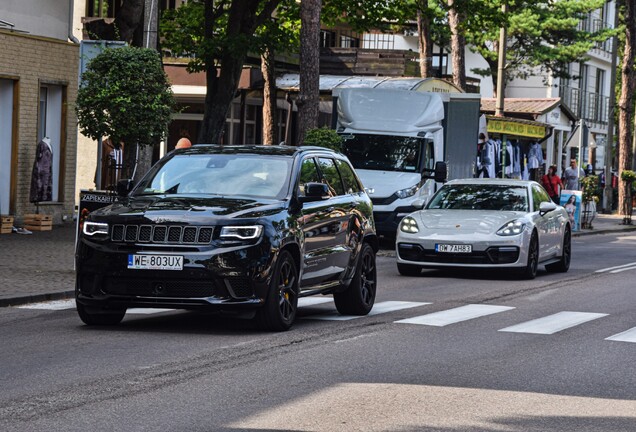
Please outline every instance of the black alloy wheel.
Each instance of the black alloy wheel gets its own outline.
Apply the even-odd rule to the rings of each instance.
[[[533,232],[529,243],[528,252],[527,265],[523,268],[522,273],[522,278],[530,280],[536,277],[538,266],[539,253],[538,238],[536,232]]]
[[[267,298],[265,304],[257,313],[257,318],[263,328],[274,331],[285,331],[291,328],[296,316],[298,301],[298,272],[294,261],[291,255],[288,251],[282,251],[279,255],[274,273],[271,281]]]
[[[351,282],[345,291],[334,293],[334,302],[339,313],[345,315],[367,315],[371,310],[374,304],[375,300],[377,285],[377,280],[376,259],[374,249],[367,243],[363,243],[356,269],[356,272]]]
[[[569,226],[566,226],[563,238],[562,253],[560,260],[558,262],[546,265],[546,270],[552,272],[566,272],[569,270],[571,259],[571,231]]]

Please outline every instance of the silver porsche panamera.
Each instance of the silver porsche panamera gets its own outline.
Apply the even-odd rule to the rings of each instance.
[[[539,265],[545,265],[546,271],[565,272],[569,270],[571,255],[571,227],[567,213],[564,208],[553,203],[545,190],[537,182],[507,179],[465,179],[450,181],[441,187],[422,210],[415,211],[403,218],[398,228],[396,238],[397,266],[401,275],[417,276],[423,268],[461,267],[482,268],[512,268],[523,278],[534,279]]]

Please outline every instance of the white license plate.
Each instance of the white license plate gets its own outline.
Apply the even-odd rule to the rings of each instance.
[[[183,270],[183,256],[169,255],[142,255],[130,254],[128,257],[128,268],[131,269],[160,270]]]
[[[450,253],[472,253],[472,245],[467,245],[445,244],[435,244],[435,252]]]

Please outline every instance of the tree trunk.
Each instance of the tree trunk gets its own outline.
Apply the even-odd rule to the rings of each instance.
[[[303,0],[300,4],[301,27],[300,36],[301,43],[300,50],[300,92],[296,102],[298,107],[299,128],[297,144],[302,145],[307,131],[318,126],[319,106],[319,60],[320,22],[321,0]]]
[[[276,86],[274,64],[274,57],[273,52],[267,48],[261,58],[261,70],[264,78],[263,95],[263,116],[262,143],[266,145],[271,145],[276,143],[276,117],[277,109]]]
[[[432,76],[432,62],[433,44],[431,36],[431,30],[430,19],[426,13],[419,9],[417,10],[417,20],[419,53],[420,59],[419,64],[421,78],[428,78]]]
[[[448,0],[449,11],[448,14],[448,18],[451,35],[452,64],[453,70],[453,80],[454,84],[464,91],[466,91],[465,52],[465,38],[462,33],[461,24],[464,20],[462,14],[456,8],[456,4],[455,0]]]
[[[632,142],[633,133],[632,126],[632,120],[634,112],[634,92],[636,88],[636,75],[634,67],[636,44],[636,0],[625,0],[624,20],[625,30],[625,40],[621,71],[621,92],[618,105],[619,109],[618,130],[618,175],[620,180],[622,171],[632,169],[632,159],[633,155]],[[627,205],[631,206],[631,202],[627,202],[631,195],[626,182],[619,180],[618,208],[621,214],[625,216]]]
[[[232,144],[223,139],[227,114],[235,95],[241,75],[244,62],[249,48],[249,44],[236,44],[231,47],[223,48],[221,55],[217,58],[211,49],[204,56],[204,62],[206,66],[206,81],[207,91],[205,100],[204,115],[198,143]],[[227,27],[227,36],[231,40],[249,39],[263,20],[270,17],[278,4],[281,0],[269,0],[265,2],[246,0],[233,0],[230,5]],[[211,0],[206,0],[204,8],[205,20],[204,39],[209,40],[213,39],[215,28],[215,2]],[[220,66],[216,67],[217,61]]]

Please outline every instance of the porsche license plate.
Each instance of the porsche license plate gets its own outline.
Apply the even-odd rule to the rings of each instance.
[[[472,245],[468,245],[446,244],[435,244],[435,252],[448,253],[472,253]]]
[[[154,270],[183,270],[183,256],[171,255],[142,255],[130,254],[128,257],[128,268],[131,269]]]

